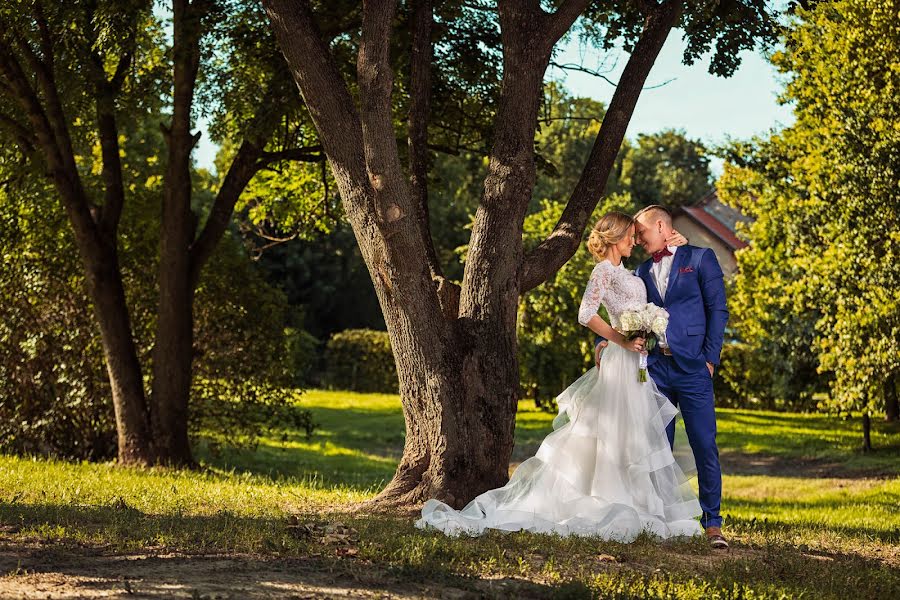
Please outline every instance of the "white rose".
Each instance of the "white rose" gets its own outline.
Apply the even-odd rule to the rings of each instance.
[[[665,334],[667,328],[668,322],[667,316],[658,316],[653,319],[651,329],[658,337],[662,338]]]
[[[630,331],[634,331],[640,328],[640,321],[636,313],[632,312],[626,312],[621,315],[620,319],[622,328],[626,332]]]

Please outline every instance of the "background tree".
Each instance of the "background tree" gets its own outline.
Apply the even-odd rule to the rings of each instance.
[[[622,184],[628,188],[634,198],[642,205],[659,204],[674,208],[689,204],[704,196],[712,185],[712,181],[706,149],[700,141],[688,139],[683,132],[671,129],[651,134],[639,134],[635,144],[624,156],[621,172]]]
[[[3,134],[46,172],[66,210],[84,270],[88,292],[99,328],[117,423],[119,460],[124,463],[193,463],[188,437],[188,419],[194,347],[194,302],[201,272],[221,239],[242,190],[259,169],[284,160],[319,160],[316,149],[304,146],[301,105],[288,86],[289,78],[265,28],[258,5],[204,0],[173,0],[171,45],[166,45],[161,24],[149,1],[46,3],[36,0],[18,0],[0,8],[0,120]],[[120,260],[120,219],[134,188],[147,181],[131,179],[121,141],[138,138],[144,115],[158,115],[167,150],[157,163],[154,177],[161,178],[157,309],[152,357],[142,363],[136,349],[133,317],[127,304]],[[231,137],[234,151],[208,207],[195,202],[191,155],[200,133],[191,130],[199,111],[212,112],[214,138]],[[144,367],[152,369],[152,389],[148,399],[144,392]]]
[[[762,2],[697,3],[689,2],[620,2],[611,6],[568,0],[548,12],[536,2],[498,2],[497,16],[502,57],[502,90],[492,118],[491,151],[460,286],[447,279],[437,263],[427,215],[427,179],[421,177],[421,162],[427,155],[432,87],[435,23],[431,1],[414,2],[410,68],[411,98],[408,133],[409,178],[401,158],[392,111],[394,76],[391,63],[397,8],[395,1],[364,2],[355,80],[361,102],[357,105],[338,66],[334,49],[322,38],[315,9],[303,0],[268,0],[264,3],[277,37],[318,132],[381,305],[398,368],[407,431],[404,455],[393,480],[379,496],[378,502],[405,503],[436,496],[457,507],[481,491],[506,482],[518,391],[515,326],[519,296],[553,276],[578,248],[585,227],[604,189],[642,86],[670,30],[678,24],[686,29],[689,62],[717,41],[712,70],[727,75],[737,66],[737,52],[771,33],[770,15]],[[587,33],[611,47],[621,39],[631,54],[582,174],[553,232],[526,255],[522,243],[523,224],[535,182],[534,138],[544,87],[544,75],[557,42],[583,14]],[[489,6],[480,2],[462,4],[461,12],[484,11]]]
[[[34,164],[0,161],[0,179],[8,183],[0,192],[0,310],[0,450],[11,452],[103,461],[117,457],[116,430],[109,381],[104,365],[102,346],[85,287],[85,277],[70,226],[53,187],[38,173],[31,173]],[[193,398],[188,424],[193,441],[201,437],[212,444],[253,442],[263,428],[279,418],[308,429],[309,413],[293,406],[297,394],[284,388],[295,384],[294,338],[285,335],[288,306],[283,295],[264,282],[233,232],[227,232],[214,253],[198,284],[195,316]],[[134,331],[136,353],[141,362],[149,361],[154,337],[159,230],[158,205],[162,182],[153,174],[165,148],[155,115],[146,121],[142,137],[129,139],[123,144],[124,164],[130,179],[145,183],[132,189],[129,202],[123,207],[118,248],[123,282]],[[211,194],[201,190],[196,200],[209,203]]]
[[[869,448],[869,415],[878,412],[894,413],[900,364],[895,342],[900,326],[900,272],[897,268],[900,232],[900,106],[896,101],[900,75],[895,67],[900,50],[897,2],[882,3],[869,0],[843,0],[817,4],[813,10],[797,10],[797,17],[784,36],[785,50],[774,55],[773,62],[790,77],[784,97],[795,105],[796,124],[751,147],[747,163],[727,165],[720,188],[726,198],[757,219],[747,232],[752,244],[738,255],[741,269],[737,280],[754,286],[753,298],[747,294],[737,306],[742,322],[765,316],[774,336],[780,335],[790,323],[815,323],[812,341],[821,371],[833,374],[830,396],[822,406],[843,413],[864,415],[864,447]]]

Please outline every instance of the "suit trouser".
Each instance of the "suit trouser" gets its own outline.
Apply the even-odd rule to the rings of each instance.
[[[699,501],[702,511],[701,523],[704,527],[721,526],[720,506],[722,482],[716,436],[717,432],[712,379],[707,369],[694,373],[688,373],[679,368],[671,356],[660,355],[649,367],[649,372],[660,391],[680,410],[698,471]],[[674,448],[675,419],[667,427],[668,442]]]

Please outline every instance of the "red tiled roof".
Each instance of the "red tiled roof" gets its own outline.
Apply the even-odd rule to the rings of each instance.
[[[739,238],[727,227],[699,206],[684,206],[681,210],[693,220],[717,237],[733,251],[746,247],[748,244]]]

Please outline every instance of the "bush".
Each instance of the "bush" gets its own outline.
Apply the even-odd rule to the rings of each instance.
[[[327,344],[325,354],[325,385],[332,389],[341,389],[364,392],[398,393],[399,383],[389,338],[387,332],[363,329],[341,331],[333,335]]]
[[[286,366],[289,370],[288,375],[293,387],[299,387],[316,386],[321,383],[320,370],[320,341],[314,336],[303,329],[285,328],[286,358]]]
[[[754,408],[770,410],[786,410],[798,412],[815,410],[823,378],[816,373],[814,365],[802,369],[797,366],[805,364],[795,358],[781,360],[778,355],[740,342],[726,342],[723,346],[720,365],[713,380],[717,406],[736,408]]]

